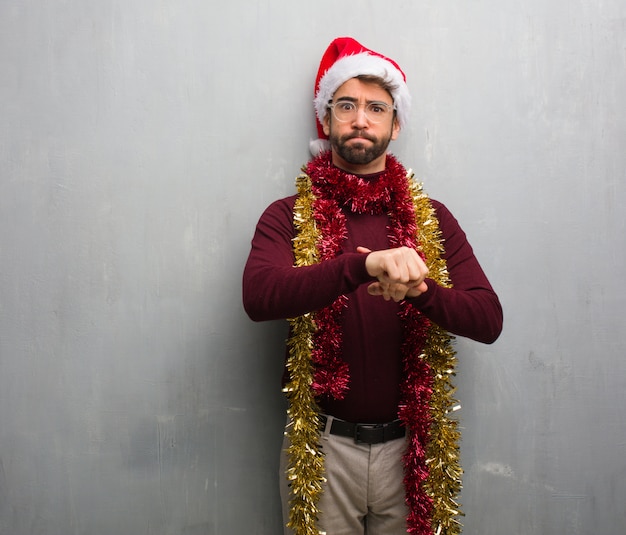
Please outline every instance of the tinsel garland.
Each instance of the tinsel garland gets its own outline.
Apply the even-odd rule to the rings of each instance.
[[[289,320],[291,333],[288,343],[289,356],[286,364],[290,379],[284,389],[289,402],[288,414],[289,420],[288,436],[290,444],[287,451],[289,462],[286,475],[291,488],[290,520],[288,524],[297,535],[319,535],[316,524],[319,511],[317,507],[324,480],[324,461],[319,442],[320,434],[319,410],[312,387],[313,381],[313,366],[311,356],[313,349],[313,336],[316,330],[312,313]],[[294,206],[294,223],[297,233],[294,239],[295,267],[315,264],[320,260],[316,245],[317,234],[310,191],[301,175],[297,180],[299,196]]]
[[[461,474],[458,441],[460,436],[456,420],[448,417],[456,403],[452,381],[456,363],[450,335],[428,320],[406,300],[399,306],[404,335],[402,347],[405,376],[402,386],[403,402],[398,413],[409,429],[408,447],[404,456],[406,499],[408,507],[407,532],[422,535],[457,535],[462,525],[454,518],[462,514],[455,500],[461,488]],[[390,219],[389,238],[391,247],[406,246],[415,248],[429,267],[429,277],[441,286],[450,286],[437,219],[431,204],[421,187],[393,156],[388,155],[386,172],[375,181],[367,181],[333,167],[328,153],[311,161],[297,179],[298,196],[294,208],[294,250],[296,266],[310,265],[337,256],[346,234],[344,207],[358,213],[387,213]],[[290,319],[291,332],[287,367],[291,378],[285,388],[289,403],[290,422],[287,477],[292,491],[289,526],[299,535],[319,535],[316,524],[319,511],[317,504],[323,488],[324,476],[323,456],[319,446],[319,408],[315,397],[325,394],[341,399],[349,386],[349,369],[341,359],[342,339],[339,320],[347,302],[347,296],[340,296],[332,305],[317,312]]]
[[[403,306],[401,314],[405,331],[405,337],[402,350],[404,356],[405,380],[402,387],[404,404],[398,413],[410,428],[409,443],[404,457],[405,473],[406,500],[410,511],[407,520],[408,532],[423,535],[458,535],[463,528],[457,518],[463,515],[456,500],[462,488],[458,422],[449,415],[460,406],[454,396],[456,390],[452,382],[457,362],[451,335],[434,323],[428,322],[421,327],[427,331],[421,352],[414,342],[419,341],[419,335],[411,334],[421,315],[413,306]],[[413,180],[413,174],[409,173],[409,188],[414,208],[418,231],[418,247],[429,269],[429,277],[441,286],[452,287],[445,261],[442,257],[444,250],[438,223],[434,209],[421,185]]]

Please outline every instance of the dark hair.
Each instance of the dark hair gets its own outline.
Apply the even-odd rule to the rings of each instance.
[[[381,77],[376,75],[365,74],[363,75],[358,75],[354,77],[363,82],[375,84],[387,91],[394,101],[393,92],[398,90],[398,86],[392,82],[385,79]]]

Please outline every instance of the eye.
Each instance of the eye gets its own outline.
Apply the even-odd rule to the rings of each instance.
[[[355,104],[349,101],[340,101],[335,104],[337,111],[338,111],[342,113],[346,113],[353,112],[356,108],[355,109]]]
[[[382,115],[386,113],[387,111],[387,106],[383,103],[378,103],[374,102],[376,103],[371,103],[369,104],[367,109],[368,113],[370,113],[374,115]]]

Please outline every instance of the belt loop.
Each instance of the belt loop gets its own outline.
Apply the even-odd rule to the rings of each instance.
[[[327,440],[330,434],[333,420],[334,419],[332,416],[323,414],[325,415],[321,415],[322,421],[326,420],[325,421],[324,429],[322,430],[321,434],[324,439]]]

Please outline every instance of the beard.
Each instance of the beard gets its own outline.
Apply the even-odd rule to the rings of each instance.
[[[377,138],[365,132],[357,130],[343,136],[339,136],[331,131],[329,139],[331,145],[339,156],[351,164],[364,165],[370,163],[385,153],[390,143],[392,134],[382,138]],[[360,142],[349,144],[346,142],[355,138],[362,138],[372,142],[371,146]]]

